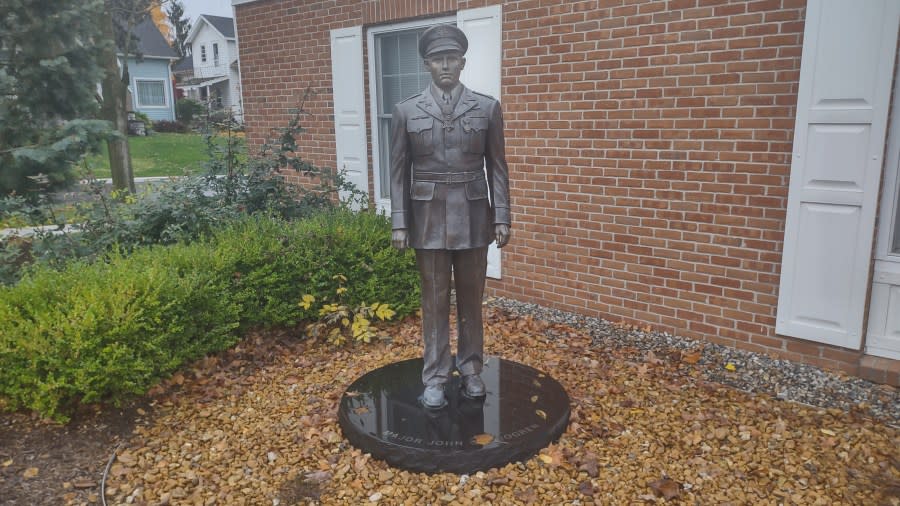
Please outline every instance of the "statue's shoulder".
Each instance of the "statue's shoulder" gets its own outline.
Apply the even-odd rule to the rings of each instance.
[[[497,102],[497,101],[493,96],[473,90],[470,90],[477,98],[484,101],[493,102]]]
[[[420,92],[401,100],[397,105],[410,103],[416,101],[421,98],[422,98],[423,94],[424,93]]]

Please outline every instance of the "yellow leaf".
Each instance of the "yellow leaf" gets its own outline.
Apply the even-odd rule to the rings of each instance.
[[[493,435],[485,433],[474,436],[472,439],[474,443],[482,446],[486,445],[492,442],[494,439]]]
[[[541,454],[538,456],[541,461],[546,464],[552,464],[554,459],[550,456],[545,454]]]
[[[734,363],[733,363],[730,362],[725,365],[725,369],[731,372],[732,372],[736,371],[736,367]]]
[[[360,415],[369,413],[370,411],[368,407],[366,406],[361,406],[353,410],[356,414]]]
[[[5,461],[2,463],[3,467],[8,467],[14,463],[13,459],[10,459]]]
[[[534,412],[539,416],[539,417],[545,420],[547,419],[547,414],[542,410],[539,409]]]
[[[836,436],[836,434],[834,431],[827,429],[820,429],[820,432],[826,435],[831,436]]]
[[[303,307],[304,309],[308,309],[310,308],[312,303],[315,302],[315,297],[309,294],[304,294],[299,304],[299,306]]]
[[[536,395],[535,395],[531,397],[531,401],[532,403],[536,403],[539,397]]]
[[[345,287],[340,287],[336,290],[336,294],[340,295],[347,292],[347,288]]]
[[[375,303],[372,307],[377,317],[382,320],[389,320],[395,315],[395,311],[391,310],[388,304],[383,304]]]
[[[38,476],[39,472],[38,468],[34,467],[31,467],[26,470],[23,474],[24,479],[29,479],[34,478]]]

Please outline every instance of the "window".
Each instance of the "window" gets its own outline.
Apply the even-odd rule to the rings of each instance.
[[[165,80],[136,80],[137,96],[137,107],[166,107],[166,96],[164,84]]]
[[[206,61],[207,63],[207,58],[206,49],[205,45],[201,45],[200,50],[201,48],[201,62],[205,63]]]
[[[418,42],[421,35],[429,26],[424,26],[417,28],[381,33],[374,36],[375,49],[377,113],[379,144],[378,148],[379,172],[378,177],[380,182],[378,198],[386,199],[390,198],[390,151],[392,110],[397,103],[425,89],[431,81],[430,75],[424,66],[418,51]]]
[[[213,57],[214,65],[219,65],[219,50],[217,42],[212,44],[213,53]]]

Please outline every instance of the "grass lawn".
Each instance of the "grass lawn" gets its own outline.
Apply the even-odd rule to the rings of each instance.
[[[207,160],[206,146],[202,135],[194,133],[187,134],[169,133],[155,133],[149,136],[141,137],[128,137],[135,177],[172,176],[179,176],[189,172],[195,173],[202,170],[202,162]],[[88,163],[97,178],[110,178],[109,160],[105,143],[100,154],[88,157]]]

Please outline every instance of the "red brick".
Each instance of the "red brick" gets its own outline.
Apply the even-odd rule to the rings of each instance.
[[[316,89],[299,143],[302,156],[317,166],[335,166],[329,30],[341,27],[384,24],[447,14],[463,9],[502,3],[504,20],[501,100],[505,111],[515,235],[503,254],[503,280],[488,282],[488,292],[596,316],[665,325],[672,333],[760,351],[896,382],[900,372],[893,363],[859,357],[858,352],[775,335],[774,327],[803,32],[805,0],[632,0],[599,9],[562,0],[533,1],[387,0],[285,0],[254,2],[235,6],[240,44],[248,144],[255,147],[285,124],[307,85]],[[293,183],[308,184],[302,178],[286,174]]]

